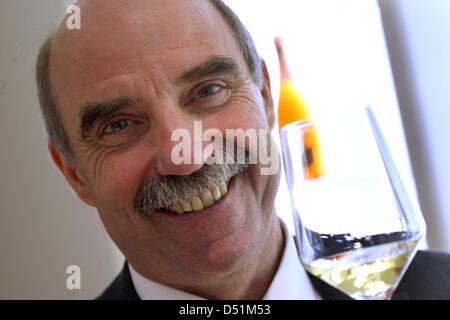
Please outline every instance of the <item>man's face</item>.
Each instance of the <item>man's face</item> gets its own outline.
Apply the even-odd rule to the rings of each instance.
[[[273,205],[279,175],[265,176],[260,174],[259,165],[250,165],[247,170],[230,179],[227,195],[206,210],[180,215],[160,210],[149,216],[136,213],[135,206],[137,197],[152,180],[167,175],[187,176],[199,170],[204,164],[189,164],[175,165],[171,158],[172,150],[180,141],[171,141],[172,131],[183,127],[194,135],[194,121],[202,121],[203,130],[216,127],[226,138],[226,129],[269,129],[266,111],[273,108],[268,85],[261,89],[253,82],[247,65],[231,31],[219,14],[207,1],[87,1],[80,3],[82,18],[82,30],[61,30],[54,41],[50,70],[53,92],[76,159],[75,177],[68,178],[81,198],[97,208],[107,231],[134,267],[144,264],[157,278],[180,272],[203,273],[225,272],[235,269],[248,257],[260,252],[274,214]]]

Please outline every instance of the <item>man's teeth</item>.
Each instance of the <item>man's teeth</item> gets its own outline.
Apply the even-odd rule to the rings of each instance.
[[[204,206],[201,199],[199,198],[200,197],[194,196],[192,200],[192,206],[194,211],[199,211],[204,209]]]
[[[219,188],[216,186],[215,185],[213,192],[212,197],[213,195],[214,200],[217,201],[221,199],[222,195]]]
[[[215,200],[214,200],[212,195],[210,191],[208,190],[204,192],[202,196],[202,200],[203,204],[206,208],[209,207],[215,203]]]
[[[224,195],[227,193],[227,188],[226,184],[222,184],[220,187],[220,192],[223,196]]]
[[[184,211],[183,207],[181,203],[175,203],[173,206],[173,207],[176,213],[177,212],[179,214],[183,214],[184,212]]]
[[[184,213],[185,212],[189,212],[193,211],[192,205],[190,200],[185,200],[182,205]]]
[[[168,206],[169,211],[176,213],[180,215],[184,214],[186,212],[196,211],[200,211],[208,207],[212,206],[215,202],[219,201],[222,197],[226,195],[227,191],[227,187],[224,182],[220,187],[214,186],[213,191],[207,190],[200,196],[194,196],[192,199],[183,201],[183,203],[178,203],[172,204]]]

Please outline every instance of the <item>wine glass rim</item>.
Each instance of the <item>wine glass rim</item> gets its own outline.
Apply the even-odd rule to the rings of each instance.
[[[286,131],[294,127],[296,128],[300,128],[311,125],[316,124],[316,120],[311,118],[305,118],[305,119],[294,121],[287,124],[280,128],[280,131]]]
[[[355,108],[352,108],[340,111],[331,116],[329,115],[318,117],[320,118],[314,117],[310,117],[303,119],[294,121],[289,123],[285,125],[280,128],[280,132],[288,131],[294,128],[302,128],[308,126],[316,125],[321,122],[332,121],[337,117],[341,117],[351,113],[358,112],[367,112],[367,110],[372,110],[372,107],[370,103],[365,103],[367,104],[362,104]]]

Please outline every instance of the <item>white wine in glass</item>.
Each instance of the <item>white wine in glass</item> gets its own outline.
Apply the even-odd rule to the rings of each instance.
[[[301,262],[310,273],[355,299],[390,299],[416,252],[418,243],[425,233],[425,225],[420,210],[413,206],[403,185],[376,120],[370,107],[350,111],[337,116],[317,121],[309,120],[294,122],[283,127],[280,132],[286,176],[292,204],[297,246]],[[310,171],[320,167],[321,175],[316,175]]]

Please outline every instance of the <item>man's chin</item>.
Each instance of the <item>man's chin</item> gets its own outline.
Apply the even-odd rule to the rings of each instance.
[[[241,235],[237,234],[230,234],[223,238],[214,242],[205,248],[189,254],[184,254],[182,258],[184,266],[194,272],[202,274],[228,274],[240,269],[251,256],[253,256],[253,250],[257,240],[252,238],[250,234]]]
[[[252,190],[252,184],[249,178],[248,169],[232,178],[226,197],[211,208],[211,212],[206,211],[202,214],[189,216],[173,217],[171,227],[177,227],[176,233],[177,239],[182,231],[183,241],[177,240],[179,246],[172,248],[179,252],[175,259],[186,268],[199,273],[226,273],[235,270],[252,255],[261,231],[261,222],[260,209]]]

